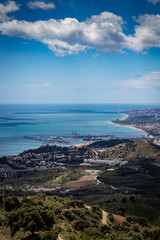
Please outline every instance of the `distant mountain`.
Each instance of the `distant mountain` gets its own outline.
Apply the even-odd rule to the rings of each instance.
[[[127,160],[142,159],[146,158],[147,159],[151,159],[155,160],[160,161],[160,146],[158,146],[146,140],[139,140],[141,141],[130,142],[119,144],[113,147],[108,148],[98,156],[101,159],[108,159],[114,160],[112,159],[123,160]]]

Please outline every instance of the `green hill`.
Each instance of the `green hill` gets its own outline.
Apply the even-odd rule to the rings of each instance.
[[[144,159],[151,159],[155,160],[160,161],[160,146],[158,146],[146,140],[138,140],[140,141],[130,142],[119,144],[113,147],[108,148],[98,156],[101,159],[109,159],[113,160],[114,159],[121,160],[125,160]]]
[[[111,140],[107,140],[97,141],[89,145],[89,147],[94,148],[107,148],[115,146],[119,144],[125,143],[128,142],[132,142],[131,140],[127,139],[109,139]]]
[[[158,240],[160,236],[160,229],[157,224],[156,227],[148,223],[148,221],[144,218],[139,218],[132,216],[123,217],[123,216],[112,214],[106,212],[96,205],[90,206],[86,206],[83,201],[66,198],[62,198],[57,196],[46,196],[43,194],[39,194],[33,197],[16,197],[14,196],[5,198],[6,206],[6,217],[5,222],[8,226],[0,226],[0,239],[5,240],[46,240],[56,240],[60,239],[65,240],[114,240],[114,239],[118,240],[144,240],[149,239]],[[2,207],[2,196],[0,196],[0,207]],[[2,223],[2,217],[1,219],[1,225]]]

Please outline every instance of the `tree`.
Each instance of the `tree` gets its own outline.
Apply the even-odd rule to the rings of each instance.
[[[11,210],[16,209],[20,207],[20,203],[18,198],[14,196],[12,197],[7,197],[5,200],[5,206],[7,211],[13,211]]]
[[[30,231],[33,236],[34,234],[34,233],[39,231],[42,230],[50,230],[55,222],[53,213],[49,210],[48,210],[41,206],[31,206],[33,207],[20,208],[16,211],[13,211],[8,214],[8,225],[10,226],[11,232],[11,236],[12,236],[21,228],[25,231]]]

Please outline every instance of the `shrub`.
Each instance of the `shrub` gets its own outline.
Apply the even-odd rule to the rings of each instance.
[[[145,227],[142,232],[142,235],[144,239],[152,238],[150,239],[155,240],[160,239],[160,228],[158,227],[149,228]]]
[[[127,198],[125,197],[124,196],[121,200],[122,203],[126,203],[127,202]]]
[[[102,211],[99,206],[95,205],[94,205],[92,206],[91,207],[91,211],[97,214],[100,219],[102,218]]]
[[[133,225],[133,229],[135,232],[139,232],[139,226],[136,224]]]
[[[110,228],[108,225],[104,224],[103,224],[101,225],[100,226],[100,232],[104,234],[104,235],[109,232]]]
[[[75,229],[79,231],[83,231],[86,227],[87,228],[91,226],[91,222],[88,220],[77,220],[76,222],[75,220],[74,227]]]
[[[142,217],[131,216],[127,216],[126,219],[128,222],[132,223],[136,223],[136,222],[143,226],[147,226],[148,224],[148,222],[146,218]]]
[[[54,230],[54,229],[50,231],[46,231],[41,234],[40,237],[41,240],[57,240],[58,235],[59,231],[58,230]]]
[[[45,230],[50,230],[55,222],[54,220],[54,216],[52,212],[48,210],[41,206],[34,206],[30,207],[24,208],[19,208],[16,212],[15,210],[10,212],[8,215],[8,226],[10,226],[11,232],[11,236],[12,236],[21,228],[25,231],[30,231],[32,234],[33,236],[36,231]]]
[[[10,210],[16,209],[20,207],[20,203],[17,197],[13,196],[14,197],[7,197],[5,200],[5,207],[7,211],[12,211]]]
[[[135,196],[130,196],[129,200],[130,198],[130,201],[135,202]]]
[[[114,219],[113,214],[109,213],[111,214],[108,214],[108,218],[110,222],[114,222]]]
[[[100,229],[94,228],[89,227],[89,228],[84,229],[84,234],[85,232],[87,236],[93,236],[97,238],[98,240],[99,237],[103,237],[103,234],[98,230]]]
[[[72,211],[69,210],[65,210],[64,215],[69,221],[72,221],[78,218],[76,216]]]

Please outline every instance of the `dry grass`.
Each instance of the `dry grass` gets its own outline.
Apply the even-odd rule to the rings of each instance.
[[[76,181],[70,181],[67,183],[66,184],[67,187],[69,187],[82,188],[90,186],[95,186],[97,183],[97,175],[86,175],[82,177],[78,180]]]

